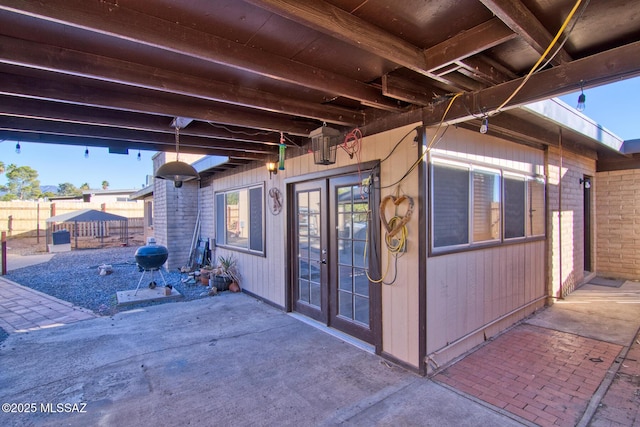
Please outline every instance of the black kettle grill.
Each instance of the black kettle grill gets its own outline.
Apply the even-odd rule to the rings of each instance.
[[[149,289],[154,289],[157,285],[154,279],[154,274],[156,271],[160,273],[165,286],[167,286],[166,281],[162,273],[161,268],[168,258],[168,249],[164,246],[155,244],[155,239],[150,238],[147,245],[138,248],[134,255],[136,261],[142,273],[134,294],[135,296],[147,271],[151,273],[151,281],[149,284]]]

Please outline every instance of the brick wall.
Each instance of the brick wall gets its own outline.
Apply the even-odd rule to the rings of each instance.
[[[594,240],[598,249],[598,262],[597,267],[598,275],[636,280],[640,280],[640,169],[623,171],[601,172],[596,175],[597,183],[595,192],[598,203],[596,211],[596,221],[597,233]]]
[[[585,176],[595,176],[595,158],[578,155],[567,150],[561,151],[557,148],[548,148],[548,183],[547,187],[549,216],[547,229],[548,243],[548,254],[550,262],[548,271],[549,279],[550,295],[557,297],[563,297],[575,289],[584,278],[584,189],[579,180]],[[592,217],[596,204],[596,198],[592,196]],[[594,266],[596,252],[592,246],[592,262]],[[594,186],[596,179],[591,179]],[[592,234],[596,231],[593,226]]]

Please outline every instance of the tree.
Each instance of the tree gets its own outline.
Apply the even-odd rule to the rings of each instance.
[[[105,180],[102,183],[102,189],[104,190],[108,189],[109,185],[109,182]]]
[[[62,183],[58,185],[58,194],[62,196],[80,196],[82,195],[82,191],[75,187],[73,184],[66,182],[67,183]]]
[[[0,161],[0,174],[4,173],[5,171],[5,166],[4,162]]]
[[[11,164],[5,168],[5,175],[7,179],[7,185],[0,188],[8,193],[5,197],[8,196],[10,200],[13,199],[11,195],[20,200],[30,200],[39,198],[42,194],[40,188],[40,184],[37,171],[28,166],[18,166],[14,164]]]
[[[90,190],[90,187],[88,183],[83,183],[79,188],[79,189],[84,191],[85,190]]]

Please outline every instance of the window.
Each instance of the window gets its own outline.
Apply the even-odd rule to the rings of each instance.
[[[525,237],[525,224],[526,182],[523,176],[518,177],[506,175],[504,178],[504,231],[505,239],[518,238]]]
[[[433,204],[433,238],[435,247],[451,246],[469,243],[469,231],[469,168],[448,164],[433,164],[433,181],[439,185],[433,185],[433,199],[438,202]]]
[[[472,173],[473,200],[473,242],[482,242],[500,239],[500,220],[501,216],[500,207],[500,175],[498,171],[482,170],[474,170]]]
[[[149,227],[153,226],[153,203],[150,201],[146,201],[148,202],[145,202],[146,215],[147,219],[147,226]]]
[[[545,181],[541,179],[482,166],[470,163],[455,162],[432,157],[431,168],[431,214],[432,248],[436,251],[448,251],[486,245],[497,244],[515,239],[525,239],[530,237],[545,236]]]
[[[240,249],[258,253],[264,255],[264,196],[263,185],[259,185],[216,193],[215,200],[216,237],[217,245]]]

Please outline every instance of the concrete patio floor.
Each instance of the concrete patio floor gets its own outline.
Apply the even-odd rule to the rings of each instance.
[[[423,378],[338,339],[246,295],[226,293],[208,299],[149,307],[51,328],[12,333],[0,348],[0,403],[31,404],[32,413],[0,413],[1,426],[159,426],[255,426],[287,425],[474,426],[567,425],[617,426],[640,425],[638,411],[640,363],[634,363],[640,353],[640,343],[635,339],[640,323],[640,285],[631,281],[618,288],[588,285],[484,345],[432,379]],[[531,409],[541,405],[554,384],[526,382],[534,359],[543,359],[535,351],[559,351],[545,360],[542,370],[553,369],[556,364],[580,361],[595,369],[588,375],[568,370],[558,386],[574,382],[579,377],[594,391],[570,394],[571,385],[557,393],[537,412]],[[482,384],[497,376],[495,369],[485,376],[479,370],[489,368],[488,357],[499,366],[515,365],[517,370],[487,387],[506,395],[511,401],[492,400],[476,390],[444,378],[455,378],[455,373],[473,367]],[[500,350],[501,346],[511,347],[523,336],[538,346],[509,353]],[[558,413],[551,418],[556,403],[566,409],[564,418]]]

